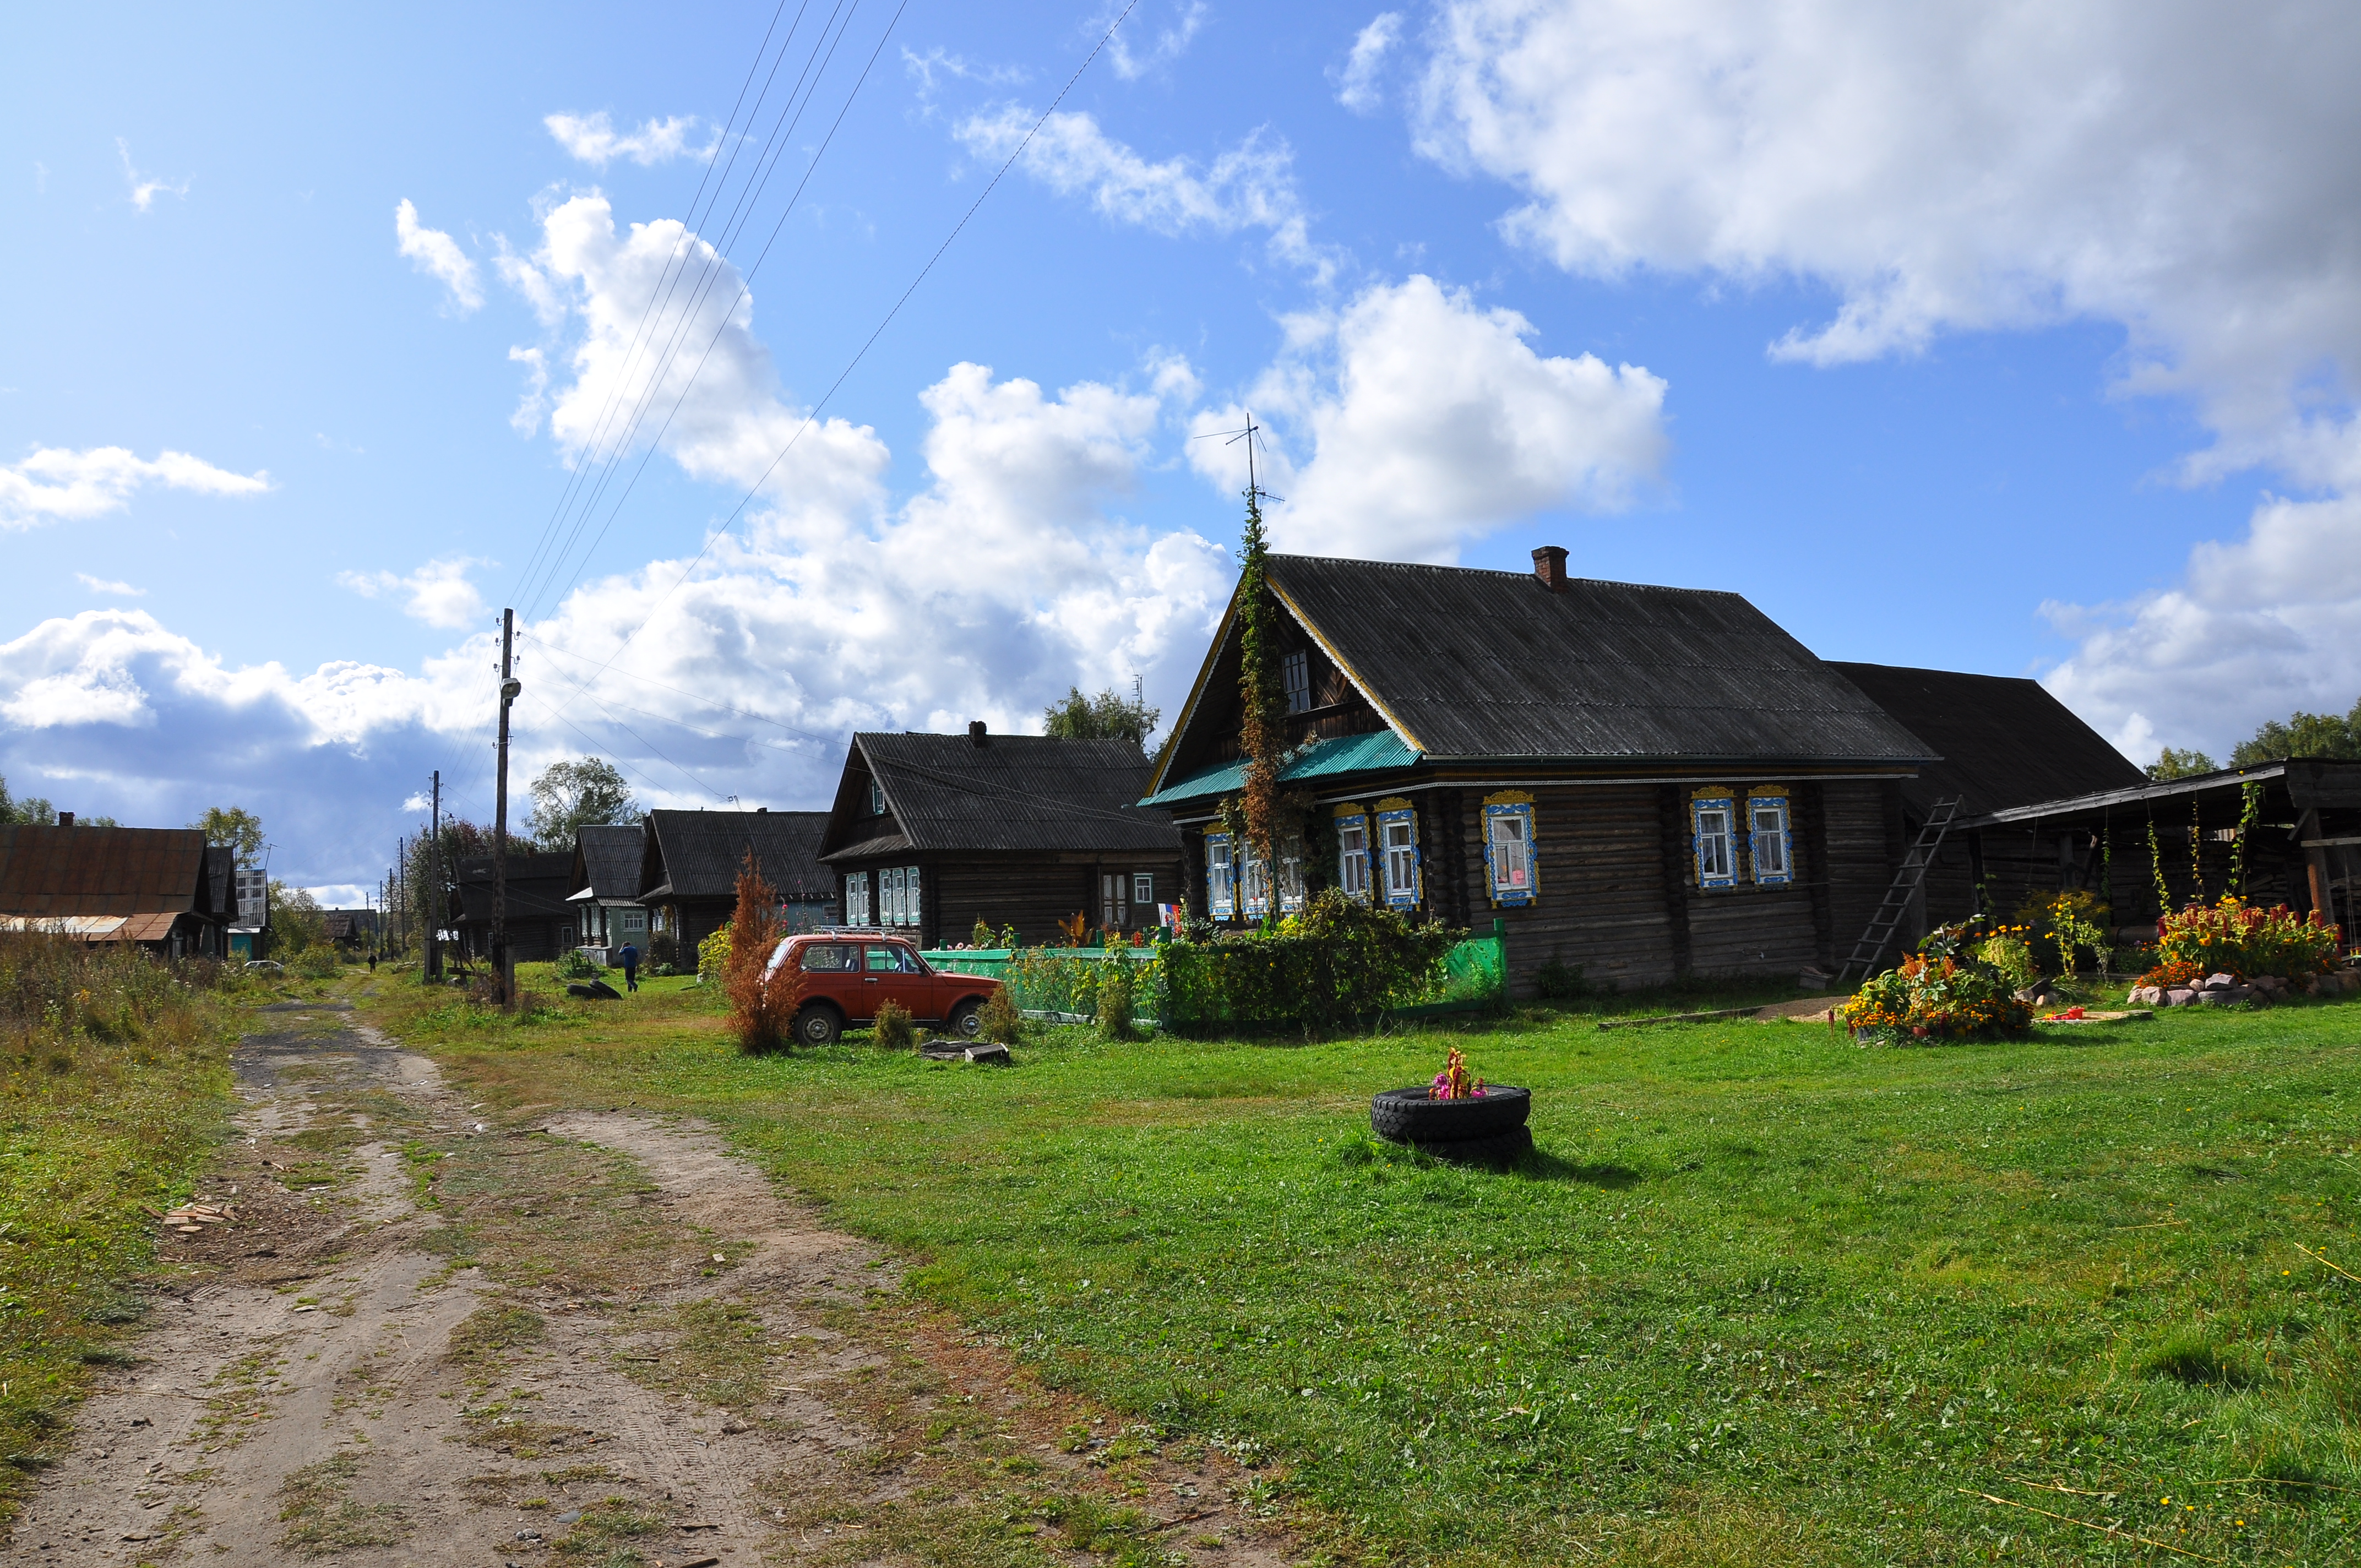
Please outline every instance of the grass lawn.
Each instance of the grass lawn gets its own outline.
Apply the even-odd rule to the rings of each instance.
[[[136,954],[73,954],[71,960],[42,964],[37,946],[20,938],[0,945],[0,1520],[30,1475],[52,1460],[92,1365],[127,1363],[119,1343],[145,1305],[126,1286],[154,1262],[156,1226],[140,1206],[162,1210],[187,1197],[226,1128],[230,1091],[228,1011],[221,998],[189,992]]]
[[[657,981],[627,1003],[566,1003],[522,1024],[381,981],[384,1023],[509,1102],[632,1105],[706,1115],[844,1225],[914,1254],[911,1286],[1029,1357],[1049,1378],[1266,1464],[1317,1544],[1341,1556],[1418,1562],[2155,1562],[2173,1551],[2232,1562],[2348,1563],[2361,1557],[2360,1287],[2312,1255],[2361,1273],[2361,1002],[2165,1014],[2152,1022],[2048,1029],[2030,1044],[1872,1051],[1813,1025],[1741,1022],[1598,1031],[1590,1016],[1536,1011],[1498,1023],[1322,1043],[1094,1043],[1081,1030],[1046,1032],[1009,1070],[939,1065],[850,1039],[822,1052],[746,1059],[724,1044],[708,994]],[[1486,1078],[1534,1088],[1537,1157],[1505,1175],[1444,1168],[1367,1139],[1368,1093],[1430,1077],[1455,1041]]]

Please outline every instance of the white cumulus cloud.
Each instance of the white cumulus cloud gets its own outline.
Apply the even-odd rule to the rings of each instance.
[[[553,112],[543,122],[552,136],[569,155],[601,170],[619,158],[647,167],[685,155],[703,157],[712,150],[711,142],[694,148],[688,139],[699,121],[693,115],[644,120],[635,131],[615,132],[607,111],[600,111],[586,115]]]
[[[433,560],[404,576],[386,570],[339,573],[338,583],[366,598],[384,598],[399,600],[405,614],[432,626],[456,630],[478,623],[488,612],[484,599],[467,575],[474,567],[497,565],[473,556]]]
[[[1380,105],[1383,96],[1378,78],[1387,58],[1400,38],[1403,21],[1400,12],[1382,12],[1357,33],[1343,67],[1336,76],[1337,102],[1356,114],[1369,114]]]
[[[24,528],[52,521],[84,521],[123,509],[142,488],[158,487],[223,496],[263,494],[271,487],[267,472],[241,475],[223,469],[185,453],[163,450],[153,459],[141,459],[126,448],[111,446],[79,450],[43,447],[12,466],[0,466],[0,530]]]
[[[1503,229],[1570,271],[1609,280],[1649,269],[1747,281],[1810,279],[1839,296],[1831,320],[1798,323],[1771,351],[1817,365],[1917,351],[1946,332],[2033,328],[2073,319],[2115,323],[2127,334],[2118,391],[2187,397],[2215,437],[2181,469],[2193,481],[2266,464],[2318,495],[2322,509],[2302,524],[2277,499],[2257,507],[2248,539],[2196,552],[2179,588],[2134,603],[2059,614],[2087,638],[2053,680],[2103,728],[2218,747],[2295,704],[2348,706],[2357,673],[2329,626],[2361,622],[2361,594],[2323,613],[2316,591],[2284,589],[2282,534],[2303,532],[2317,582],[2350,583],[2361,556],[2361,521],[2345,500],[2361,487],[2361,429],[2354,420],[2355,369],[2361,365],[2361,253],[2350,214],[2361,210],[2361,10],[2313,5],[2266,12],[2101,1],[2074,6],[1883,5],[1870,0],[1453,0],[1439,15],[1418,116],[1422,148],[1447,166],[1502,180],[1521,193]],[[2185,683],[2192,659],[2247,678]]]
[[[1266,482],[1286,499],[1268,510],[1273,541],[1289,551],[1381,559],[1453,562],[1464,543],[1522,517],[1558,508],[1611,511],[1660,471],[1667,445],[1661,417],[1666,383],[1641,367],[1608,365],[1594,356],[1543,356],[1528,342],[1535,329],[1515,311],[1480,308],[1466,291],[1447,291],[1429,277],[1414,276],[1399,284],[1372,287],[1338,313],[1290,318],[1289,349],[1252,391],[1252,411],[1279,426]],[[1244,448],[1202,439],[1191,444],[1191,463],[1227,489],[1244,488]],[[1241,428],[1245,411],[1235,407],[1200,415],[1199,431]]]
[[[462,315],[479,308],[484,299],[476,265],[449,233],[422,225],[413,203],[405,198],[398,203],[395,217],[399,254],[411,260],[417,269],[442,281],[448,292],[448,307]]]
[[[1183,156],[1153,162],[1106,133],[1088,113],[1059,112],[1047,117],[1018,166],[1060,194],[1082,194],[1106,217],[1170,236],[1201,232],[1224,236],[1250,228],[1268,231],[1273,253],[1325,278],[1334,262],[1313,244],[1293,175],[1293,153],[1284,139],[1259,127],[1203,168]],[[954,131],[959,139],[981,159],[1005,159],[1022,142],[1038,116],[1013,104],[961,122]]]

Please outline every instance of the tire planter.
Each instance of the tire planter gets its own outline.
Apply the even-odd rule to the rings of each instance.
[[[1533,1146],[1528,1124],[1532,1091],[1523,1088],[1490,1084],[1483,1096],[1462,1100],[1435,1100],[1424,1085],[1383,1091],[1373,1097],[1370,1116],[1373,1134],[1386,1141],[1408,1145],[1435,1157],[1466,1164],[1504,1164],[1517,1159]]]

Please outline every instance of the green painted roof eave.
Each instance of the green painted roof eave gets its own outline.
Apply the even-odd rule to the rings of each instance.
[[[1394,731],[1389,729],[1319,741],[1302,750],[1281,773],[1283,782],[1300,782],[1357,773],[1397,770],[1421,762],[1422,754],[1405,744]],[[1187,778],[1170,784],[1141,802],[1142,806],[1164,807],[1235,794],[1244,787],[1245,761],[1238,760],[1202,769]]]

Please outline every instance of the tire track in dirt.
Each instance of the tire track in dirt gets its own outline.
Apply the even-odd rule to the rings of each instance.
[[[244,1108],[202,1191],[237,1205],[238,1222],[194,1238],[169,1237],[133,1365],[105,1378],[80,1412],[72,1450],[39,1484],[4,1544],[9,1563],[117,1564],[179,1562],[541,1564],[835,1563],[1285,1562],[1290,1542],[1262,1517],[1261,1486],[1213,1452],[1171,1443],[1039,1387],[1000,1352],[898,1297],[895,1261],[865,1242],[828,1230],[705,1128],[609,1112],[562,1111],[508,1124],[465,1103],[431,1062],[321,1007],[243,1040],[234,1058]]]

